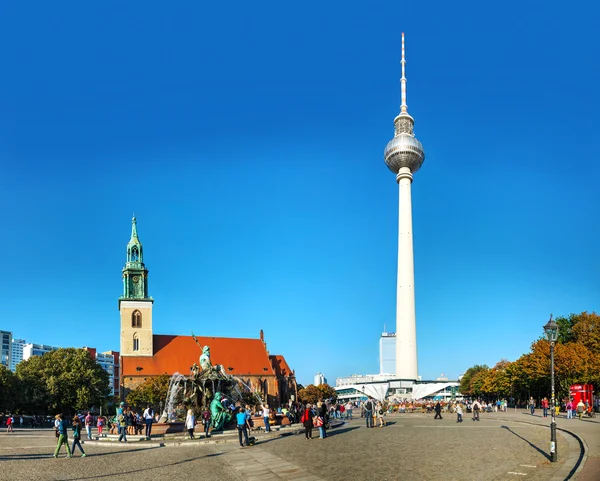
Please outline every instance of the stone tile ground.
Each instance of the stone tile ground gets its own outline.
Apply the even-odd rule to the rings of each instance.
[[[196,479],[225,481],[252,480],[336,481],[449,480],[495,480],[518,479],[542,480],[563,479],[569,471],[569,449],[574,446],[568,435],[559,432],[559,463],[550,463],[548,458],[549,436],[548,426],[522,423],[512,419],[501,419],[499,414],[484,416],[479,423],[471,421],[467,416],[462,424],[456,424],[454,416],[445,416],[443,420],[433,420],[432,416],[416,414],[388,417],[388,427],[365,429],[362,420],[357,419],[330,431],[328,438],[307,441],[297,428],[288,430],[289,436],[260,436],[257,446],[240,449],[235,437],[229,436],[226,442],[208,444],[204,442],[168,443],[163,447],[150,443],[110,444],[83,444],[89,457],[66,459],[63,451],[59,459],[51,458],[56,443],[51,430],[27,430],[0,434],[0,480],[65,480],[86,479],[145,480]]]

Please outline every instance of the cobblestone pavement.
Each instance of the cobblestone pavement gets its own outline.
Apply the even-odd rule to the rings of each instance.
[[[235,437],[227,436],[219,443],[165,441],[164,448],[155,443],[84,443],[87,458],[65,459],[64,447],[59,459],[51,458],[56,442],[51,430],[18,430],[13,434],[0,433],[0,480],[59,480],[92,479],[138,480],[182,478],[225,481],[242,480],[346,481],[439,480],[505,480],[509,479],[562,480],[570,473],[579,455],[579,444],[571,435],[558,431],[559,463],[550,463],[547,453],[549,446],[549,429],[539,420],[519,422],[523,417],[498,413],[481,416],[481,422],[474,422],[466,415],[463,424],[456,424],[455,416],[445,415],[443,420],[434,420],[432,415],[413,414],[387,416],[388,425],[383,428],[367,429],[360,418],[330,431],[328,438],[307,440],[296,428],[287,429],[289,436],[258,435],[258,445],[241,449]]]

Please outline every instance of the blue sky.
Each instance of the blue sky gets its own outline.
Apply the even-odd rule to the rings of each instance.
[[[567,9],[557,2],[460,2],[304,2],[300,3],[106,2],[5,2],[1,7],[0,201],[2,216],[0,243],[0,327],[35,343],[119,349],[117,304],[132,212],[136,214],[150,279],[155,332],[256,338],[263,328],[270,352],[284,354],[304,385],[320,370],[333,382],[336,376],[378,371],[378,337],[384,326],[394,330],[397,246],[397,184],[383,161],[383,149],[393,135],[393,119],[399,110],[400,34],[406,32],[408,106],[427,157],[413,184],[413,207],[419,370],[422,377],[457,376],[473,364],[513,360],[528,350],[550,316],[600,309],[598,208],[600,204],[597,109],[600,105],[597,30],[598,7],[591,2]]]

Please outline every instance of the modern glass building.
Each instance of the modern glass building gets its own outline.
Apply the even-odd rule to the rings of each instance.
[[[379,343],[380,359],[380,375],[387,374],[395,375],[396,369],[396,334],[394,333],[382,332]]]

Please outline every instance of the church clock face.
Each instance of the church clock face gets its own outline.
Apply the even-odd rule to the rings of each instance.
[[[133,276],[133,279],[132,279],[134,283],[138,283],[139,281],[139,276]]]

